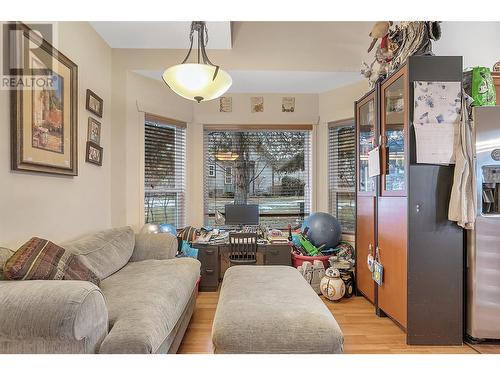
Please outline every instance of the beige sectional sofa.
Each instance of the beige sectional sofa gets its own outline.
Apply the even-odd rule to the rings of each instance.
[[[177,239],[169,234],[134,234],[131,228],[125,227],[100,232],[62,245],[66,249],[71,251],[101,279],[100,287],[85,281],[53,280],[14,281],[0,280],[0,353],[172,353],[177,351],[194,309],[200,266],[199,261],[191,258],[175,258]]]

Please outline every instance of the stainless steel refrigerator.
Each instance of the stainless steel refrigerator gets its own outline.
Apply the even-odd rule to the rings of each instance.
[[[478,107],[474,109],[475,147],[475,163],[474,170],[476,178],[477,194],[477,212],[475,229],[467,232],[467,289],[466,332],[468,341],[480,341],[486,339],[500,339],[500,106],[494,107]]]

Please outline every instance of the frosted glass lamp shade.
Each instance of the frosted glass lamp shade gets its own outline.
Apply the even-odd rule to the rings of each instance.
[[[225,93],[232,84],[232,80],[229,74],[220,68],[215,79],[213,79],[216,67],[211,65],[205,64],[187,63],[173,66],[165,70],[162,77],[166,84],[177,94],[187,99],[199,102],[211,100],[219,97]]]

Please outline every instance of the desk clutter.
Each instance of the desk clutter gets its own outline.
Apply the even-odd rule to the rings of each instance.
[[[178,236],[194,245],[199,244],[212,244],[210,245],[225,244],[229,242],[229,233],[253,233],[257,234],[257,242],[259,245],[272,244],[289,244],[288,238],[281,230],[268,228],[263,225],[246,225],[248,226],[236,227],[225,227],[219,228],[203,227],[199,229],[188,227],[180,230]]]
[[[226,225],[217,228],[207,227],[197,228],[190,226],[180,229],[168,224],[147,224],[142,228],[142,233],[159,233],[166,232],[177,236],[179,244],[177,256],[197,258],[202,263],[200,291],[216,291],[231,260],[230,242],[232,237],[244,236],[245,232],[257,238],[256,252],[251,259],[244,258],[254,264],[277,265],[291,265],[297,269],[318,295],[322,294],[327,298],[334,301],[352,296],[354,292],[354,249],[351,244],[340,240],[342,229],[336,218],[326,213],[314,213],[304,220],[302,227],[292,229],[290,224],[287,230],[274,229],[258,224],[258,220],[251,220],[252,224]],[[235,215],[244,209],[240,207],[236,207]],[[246,221],[233,218],[230,223]],[[237,258],[236,263],[242,260]]]

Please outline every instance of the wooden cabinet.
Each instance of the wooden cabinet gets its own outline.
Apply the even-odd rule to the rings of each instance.
[[[418,164],[416,160],[416,144],[412,121],[413,111],[413,85],[419,81],[446,82],[462,82],[462,57],[420,56],[411,56],[404,66],[380,83],[355,104],[357,138],[356,227],[356,283],[358,291],[374,304],[378,316],[392,318],[407,334],[407,344],[457,345],[462,343],[463,327],[463,231],[454,223],[447,220],[448,206],[453,177],[453,166]],[[367,264],[367,255],[377,251],[384,269],[382,286],[375,284]],[[381,175],[370,178],[368,172],[368,152],[379,145]]]
[[[500,105],[500,72],[492,72],[493,83],[494,83],[496,90],[496,105]]]
[[[406,196],[407,182],[407,143],[408,125],[407,112],[408,100],[407,67],[405,66],[384,82],[381,86],[381,137],[382,141],[381,154],[382,165],[381,184],[381,196]]]
[[[362,229],[356,231],[356,262],[359,266],[357,268],[357,290],[373,303],[375,303],[375,284],[367,265],[367,256],[375,251],[375,203],[377,188],[377,178],[368,176],[368,153],[374,149],[377,145],[377,108],[376,104],[377,100],[376,90],[373,90],[356,103],[356,123],[357,155],[356,170],[357,180],[356,184],[357,188],[356,208],[357,212],[356,219],[356,228]]]
[[[357,203],[356,228],[360,228],[356,232],[356,259],[357,267],[356,278],[358,291],[366,297],[370,302],[375,303],[375,283],[372,278],[372,275],[368,268],[367,261],[368,254],[374,254],[375,246],[375,197],[369,196],[358,196]]]
[[[407,327],[407,226],[406,197],[386,197],[382,196],[378,198],[378,218],[377,222],[378,226],[378,238],[377,245],[379,253],[379,260],[384,268],[384,276],[383,283],[378,289],[378,307],[403,327]]]

